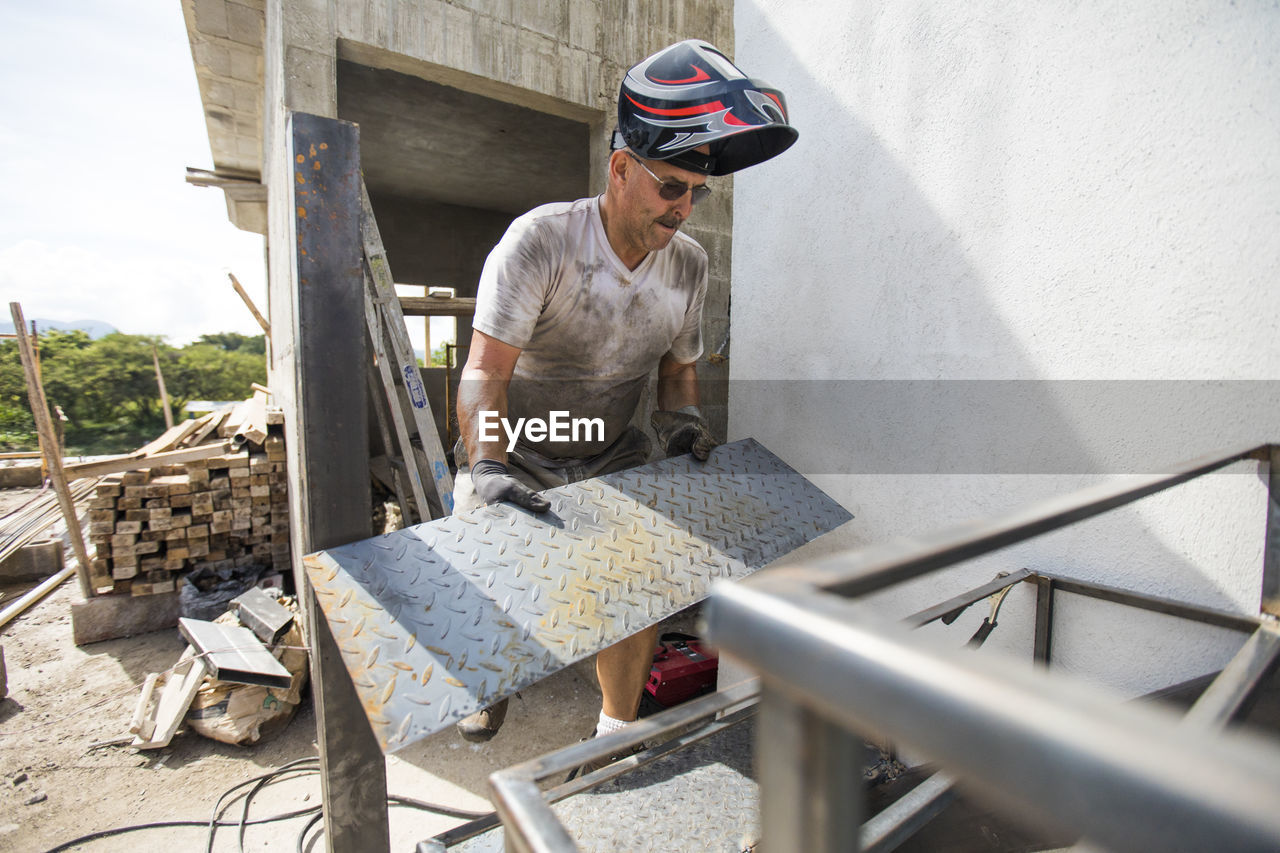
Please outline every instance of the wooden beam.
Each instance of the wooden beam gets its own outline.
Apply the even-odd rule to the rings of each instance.
[[[269,322],[263,317],[250,297],[233,274],[228,273],[232,285],[236,292],[242,299],[251,313],[262,329],[265,335],[269,338],[271,334],[271,330]]]
[[[158,358],[158,347],[153,343],[153,362],[156,374],[160,399],[167,429],[173,429],[174,425],[174,421],[160,364]]]
[[[474,315],[476,302],[475,298],[451,297],[416,297],[400,296],[399,300],[402,312],[406,316],[461,316],[470,317]]]
[[[75,506],[62,465],[62,450],[57,441],[43,387],[38,375],[31,341],[24,334],[18,338],[21,359],[27,384],[29,398],[44,458],[51,476],[77,561],[76,572],[83,596],[87,599],[95,595],[96,591],[90,577],[90,562]],[[25,330],[26,326],[20,303],[10,302],[10,308],[15,330]]]
[[[104,476],[108,474],[139,470],[160,466],[178,464],[210,458],[234,452],[231,444],[223,442],[143,456],[132,455],[111,459],[65,466],[64,470],[67,476],[72,479]]]

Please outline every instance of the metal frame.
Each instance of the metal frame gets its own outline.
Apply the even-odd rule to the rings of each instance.
[[[703,696],[635,723],[617,732],[580,743],[491,774],[489,781],[491,796],[505,829],[507,850],[523,853],[578,850],[574,842],[550,808],[550,804],[615,777],[739,723],[755,714],[754,700],[759,690],[759,682],[753,679],[720,692]],[[632,755],[544,792],[537,783],[562,775],[586,762],[657,739],[664,740],[660,746]],[[452,844],[490,828],[497,822],[483,819],[437,838]],[[706,725],[669,740],[665,739],[699,722]],[[748,708],[734,709],[744,702],[752,703]],[[724,719],[715,719],[724,712]]]
[[[1280,848],[1280,746],[1254,733],[1220,730],[1228,720],[1241,718],[1257,688],[1280,660],[1275,624],[1101,585],[1028,573],[1018,580],[1037,584],[1034,658],[1047,665],[1051,657],[1053,605],[1057,592],[1083,594],[1253,634],[1183,719],[1161,708],[1119,704],[1113,695],[1040,668],[1024,672],[922,641],[849,598],[873,592],[1099,514],[1244,459],[1276,459],[1274,446],[1262,445],[1201,458],[1136,483],[1102,484],[1000,519],[952,530],[918,541],[838,555],[815,565],[772,572],[749,584],[723,585],[712,594],[706,617],[713,642],[762,672],[764,701],[823,718],[830,724],[817,734],[823,742],[832,726],[892,740],[938,761],[976,797],[1008,813],[1054,831],[1084,834],[1092,841],[1113,850],[1270,850]],[[789,850],[798,838],[847,837],[847,827],[808,827],[800,837],[792,824],[771,820],[765,811],[764,844]],[[909,618],[910,625],[950,615],[992,592],[990,584]],[[795,799],[794,772],[762,778],[762,801]],[[1274,537],[1268,537],[1265,591],[1276,566]],[[837,811],[828,819],[846,825],[856,818]],[[860,849],[809,843],[809,850]],[[797,766],[802,757],[774,755]],[[1269,503],[1273,514],[1277,504],[1274,488]]]
[[[1256,734],[1220,731],[1228,721],[1242,719],[1263,680],[1280,666],[1280,629],[1272,622],[1090,582],[1019,569],[891,625],[849,599],[1107,511],[1243,459],[1274,459],[1273,448],[1262,446],[1201,459],[1136,484],[1098,486],[1006,518],[937,535],[923,544],[905,543],[841,555],[801,569],[777,570],[746,583],[721,585],[713,594],[706,618],[715,643],[764,673],[761,705],[769,737],[760,739],[761,795],[766,846],[817,851],[893,849],[946,807],[958,778],[973,795],[1009,813],[1067,835],[1084,833],[1115,850],[1275,849],[1280,843],[1280,747]],[[1082,595],[1251,634],[1241,650],[1182,719],[1162,708],[1120,705],[1113,695],[1048,672],[1056,594]],[[493,775],[491,785],[512,851],[576,851],[549,804],[580,789],[540,792],[537,780],[670,730],[658,721],[676,713],[680,720],[730,700],[717,694],[607,738],[592,740]],[[1021,582],[1037,586],[1034,659],[1046,666],[1023,673],[959,651],[940,650],[906,632],[939,619],[951,622],[966,608]],[[892,740],[940,761],[948,772],[934,774],[881,813],[863,823],[855,733]],[[586,788],[650,759],[645,753],[578,781]],[[467,836],[444,835],[436,839],[453,843]]]

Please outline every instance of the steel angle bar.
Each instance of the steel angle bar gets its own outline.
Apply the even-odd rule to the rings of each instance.
[[[1001,518],[962,525],[915,539],[906,538],[813,562],[791,572],[801,573],[808,582],[847,597],[861,596],[1087,519],[1225,467],[1240,460],[1266,458],[1270,445],[1255,445],[1198,458],[1171,467],[1168,473],[1100,483],[1064,496],[1049,499]]]
[[[954,782],[946,773],[938,772],[929,777],[878,814],[866,821],[861,828],[861,848],[864,853],[885,853],[895,849],[912,836],[946,808],[955,799]]]
[[[707,614],[710,637],[720,647],[764,674],[765,693],[776,689],[855,730],[871,729],[939,763],[979,798],[1046,827],[1081,833],[1111,850],[1202,850],[1273,851],[1280,847],[1280,746],[1245,732],[1194,730],[1166,710],[1128,705],[1099,688],[1031,668],[1023,669],[932,644],[852,602],[819,591],[795,589],[771,595],[763,585],[721,585],[712,597]]]
[[[683,456],[546,491],[552,509],[537,515],[508,504],[489,506],[305,557],[304,565],[383,750],[396,750],[704,598],[715,581],[740,579],[850,519],[849,513],[753,439],[718,447],[705,464]]]
[[[1242,614],[1195,605],[1180,601],[1127,590],[1090,581],[1084,581],[1059,575],[1051,575],[1052,581],[1056,592],[1064,592],[1088,597],[1241,632],[1252,632],[1259,626],[1259,619]]]
[[[696,698],[634,723],[619,731],[566,747],[494,773],[489,778],[491,798],[504,825],[506,842],[517,850],[555,851],[567,853],[579,850],[565,827],[550,807],[552,803],[688,746],[727,727],[740,723],[755,713],[754,699],[759,691],[759,681],[751,679],[719,692]],[[544,792],[538,787],[537,782],[560,774],[598,758],[655,740],[662,741],[659,745],[615,762]],[[745,701],[753,701],[752,705],[668,740],[669,736],[736,706]]]
[[[1195,726],[1219,727],[1245,716],[1251,708],[1258,689],[1280,664],[1280,625],[1263,622],[1245,642],[1239,651],[1182,718],[1185,723]]]
[[[939,619],[950,622],[947,618],[953,614],[957,616],[971,605],[983,600],[1000,591],[1032,577],[1030,570],[1024,568],[1012,573],[1000,575],[984,585],[977,587],[938,604],[917,612],[903,620],[904,624],[914,628],[921,627]]]
[[[206,666],[214,677],[224,681],[288,689],[292,682],[292,675],[272,654],[250,630],[236,625],[227,625],[181,617],[178,626],[181,635],[205,657]]]

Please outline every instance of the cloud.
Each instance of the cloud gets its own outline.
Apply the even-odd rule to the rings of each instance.
[[[20,302],[25,316],[71,321],[89,319],[105,322],[128,334],[163,334],[173,344],[182,345],[206,333],[232,331],[253,335],[261,331],[231,286],[225,269],[185,258],[115,252],[110,255],[77,246],[52,246],[33,239],[0,249],[0,288],[7,300]],[[250,276],[235,272],[261,310],[266,311],[262,275]]]
[[[239,231],[229,224],[221,191],[191,187],[184,182],[184,166],[210,167],[208,141],[180,4],[135,0],[52,0],[39,4],[9,4],[0,37],[0,108],[0,297],[22,303],[26,316],[62,320],[97,319],[130,333],[164,335],[177,344],[210,332],[233,331],[256,335],[260,330],[230,286],[225,272],[233,270],[264,314],[266,309],[262,237]]]

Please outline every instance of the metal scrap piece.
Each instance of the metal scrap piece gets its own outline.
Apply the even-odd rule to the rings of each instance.
[[[287,689],[292,684],[292,676],[251,631],[240,626],[226,625],[183,617],[179,621],[179,631],[201,654],[210,673],[219,680]]]
[[[257,587],[253,587],[230,601],[229,607],[237,616],[240,622],[254,633],[265,644],[275,644],[288,631],[294,620],[294,614],[269,596]]]
[[[848,512],[752,439],[718,447],[705,464],[683,456],[545,491],[552,509],[537,515],[508,504],[488,506],[304,557],[305,568],[383,751],[395,751],[704,598],[715,581],[743,577],[852,518]]]

